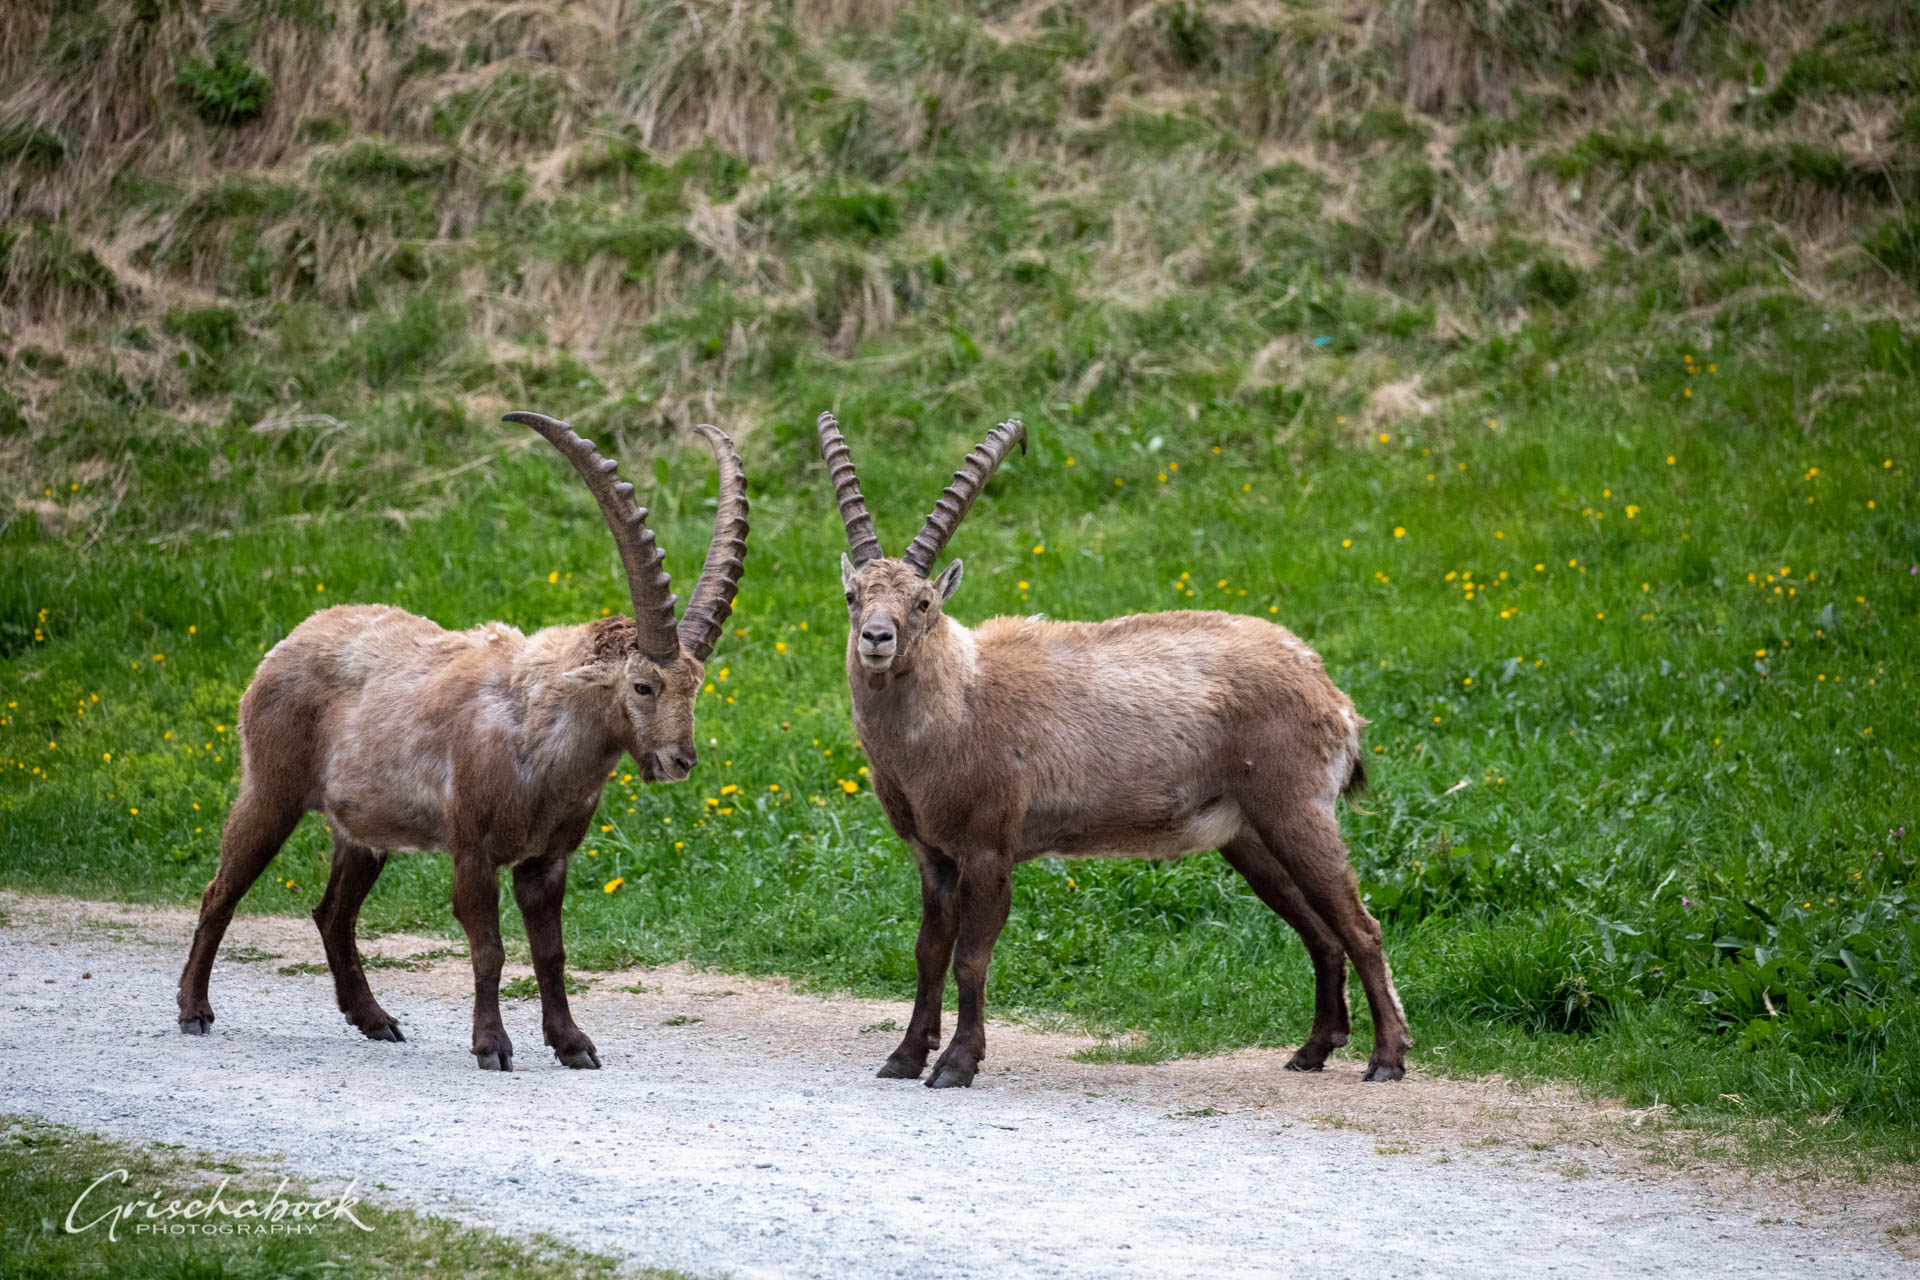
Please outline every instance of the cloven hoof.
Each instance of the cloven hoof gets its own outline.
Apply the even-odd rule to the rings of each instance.
[[[208,1034],[213,1018],[212,1014],[183,1017],[179,1020],[179,1026],[182,1033],[188,1035],[204,1035]]]
[[[490,1052],[476,1054],[478,1066],[482,1070],[499,1071],[506,1072],[512,1070],[510,1054],[498,1054]]]
[[[388,1042],[404,1042],[405,1038],[401,1032],[397,1021],[389,1020],[360,1028],[369,1040]]]
[[[971,1087],[976,1072],[953,1066],[940,1067],[933,1078],[928,1081],[926,1087],[933,1088]]]
[[[575,1049],[558,1055],[563,1065],[573,1069],[599,1069],[601,1065],[595,1051],[584,1049]]]
[[[925,1068],[921,1065],[917,1065],[905,1060],[889,1058],[876,1073],[877,1078],[910,1080],[919,1078]]]
[[[1297,1050],[1284,1066],[1284,1070],[1299,1072],[1318,1072],[1324,1070],[1324,1057],[1314,1058],[1310,1056],[1303,1050]]]
[[[1370,1063],[1363,1077],[1363,1082],[1384,1082],[1401,1080],[1406,1074],[1403,1066],[1374,1061]]]

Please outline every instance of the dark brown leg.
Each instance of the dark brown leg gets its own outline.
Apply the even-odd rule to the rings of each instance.
[[[1350,1031],[1350,1014],[1346,986],[1346,953],[1338,937],[1313,908],[1274,855],[1250,835],[1221,848],[1222,855],[1247,881],[1261,899],[1298,932],[1308,950],[1315,972],[1315,1017],[1309,1038],[1285,1065],[1289,1071],[1319,1071],[1332,1050],[1347,1043]]]
[[[522,862],[514,867],[513,888],[524,922],[541,999],[544,1039],[562,1063],[571,1068],[600,1068],[594,1042],[575,1024],[570,1012],[564,982],[564,956],[561,909],[565,889],[568,860],[564,853]]]
[[[969,1087],[985,1055],[984,988],[995,943],[1007,920],[1011,902],[1011,861],[996,852],[961,860],[958,890],[959,920],[953,966],[959,994],[956,1034],[937,1062],[928,1088]]]
[[[475,982],[472,1050],[482,1070],[510,1071],[513,1047],[501,1020],[498,999],[504,951],[500,933],[497,870],[478,848],[453,852],[453,912],[467,935]]]
[[[319,929],[334,982],[339,1007],[349,1022],[371,1039],[397,1042],[405,1040],[398,1024],[376,1001],[368,984],[356,938],[357,917],[363,902],[386,864],[384,855],[347,839],[336,833],[329,882],[313,917]]]
[[[913,1012],[903,1039],[877,1074],[880,1078],[916,1079],[922,1074],[928,1056],[939,1047],[945,985],[959,923],[958,876],[954,863],[936,850],[916,845],[916,855],[921,874],[922,918],[915,954],[918,982]]]
[[[1412,1043],[1384,950],[1382,930],[1360,899],[1357,880],[1333,812],[1304,806],[1271,822],[1257,816],[1255,821],[1263,843],[1276,854],[1313,909],[1339,937],[1360,976],[1368,997],[1375,1030],[1375,1046],[1363,1079],[1370,1082],[1403,1078],[1405,1053]]]
[[[214,1020],[208,994],[210,974],[217,950],[239,901],[266,868],[305,812],[298,798],[286,801],[243,784],[223,830],[221,860],[217,873],[204,892],[200,915],[178,989],[179,1026],[184,1034],[205,1034]]]

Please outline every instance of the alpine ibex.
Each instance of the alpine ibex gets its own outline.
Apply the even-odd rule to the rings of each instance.
[[[874,789],[898,835],[912,847],[921,873],[922,919],[916,950],[918,989],[909,1027],[878,1075],[918,1079],[939,1039],[948,962],[959,984],[959,1028],[936,1065],[929,1087],[969,1086],[985,1053],[983,997],[992,948],[1009,914],[1013,865],[1042,855],[1175,857],[1217,847],[1264,901],[1303,937],[1316,973],[1316,1011],[1311,1035],[1286,1066],[1315,1071],[1350,1032],[1345,959],[1352,957],[1369,998],[1376,1042],[1364,1080],[1398,1080],[1411,1042],[1376,923],[1362,902],[1336,816],[1336,799],[1364,784],[1359,743],[1362,721],[1311,650],[1282,628],[1252,617],[1196,611],[1136,615],[1099,623],[996,617],[971,630],[943,613],[963,576],[957,559],[932,576],[934,563],[991,474],[1026,432],[1019,420],[1002,423],[967,458],[902,558],[884,557],[859,487],[848,447],[830,412],[816,424],[850,546],[841,568],[851,627],[846,657],[855,726],[870,761]]]
[[[324,813],[334,836],[330,879],[315,913],[342,1013],[370,1039],[399,1041],[402,1032],[370,992],[354,936],[358,911],[393,849],[446,850],[453,860],[453,912],[467,934],[475,980],[472,1051],[483,1069],[511,1070],[513,1047],[501,1021],[497,994],[503,960],[496,873],[509,866],[540,990],[544,1038],[567,1067],[599,1067],[596,1047],[572,1020],[564,988],[561,910],[570,855],[581,841],[622,750],[633,757],[646,781],[684,781],[697,761],[692,714],[707,659],[731,612],[745,556],[748,505],[739,459],[727,435],[708,425],[697,427],[714,452],[721,476],[715,530],[700,578],[678,627],[662,557],[630,485],[616,480],[616,466],[562,421],[518,411],[506,419],[532,427],[564,454],[582,477],[610,527],[629,586],[634,615],[541,630],[530,636],[499,622],[456,633],[392,607],[352,606],[324,610],[299,625],[267,654],[239,704],[243,779],[223,833],[220,866],[206,893],[177,996],[181,1030],[203,1035],[214,1020],[207,987],[215,954],[237,904],[308,810]]]

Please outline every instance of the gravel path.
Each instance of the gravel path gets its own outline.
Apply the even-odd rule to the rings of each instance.
[[[275,964],[221,962],[212,990],[219,1021],[209,1038],[184,1038],[174,1029],[173,991],[182,952],[168,938],[17,921],[0,929],[0,1006],[10,1011],[0,1055],[0,1111],[247,1157],[285,1154],[287,1165],[336,1187],[350,1176],[400,1202],[510,1231],[543,1231],[584,1247],[702,1276],[1227,1276],[1506,1277],[1643,1275],[1848,1277],[1917,1276],[1915,1264],[1847,1235],[1797,1226],[1757,1226],[1752,1211],[1718,1208],[1678,1187],[1604,1175],[1572,1179],[1461,1151],[1443,1159],[1381,1152],[1379,1139],[1243,1114],[1196,1115],[989,1069],[972,1090],[937,1091],[871,1078],[884,1034],[815,1054],[766,1050],[748,1030],[662,1024],[665,1007],[651,996],[597,990],[578,1004],[607,1069],[570,1073],[539,1044],[536,1005],[508,1006],[521,1072],[506,1076],[475,1071],[467,1054],[469,1007],[450,990],[376,970],[375,985],[410,1037],[404,1045],[367,1042],[340,1023],[324,976],[280,975]],[[242,919],[228,948],[269,926]],[[268,941],[289,946],[284,921]]]

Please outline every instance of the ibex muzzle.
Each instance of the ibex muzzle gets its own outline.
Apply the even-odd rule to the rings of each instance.
[[[653,753],[653,780],[670,783],[685,781],[689,776],[698,759],[697,752],[690,739],[672,748],[660,748]]]
[[[872,609],[857,620],[859,656],[862,666],[871,671],[885,671],[891,664],[897,652],[897,634],[892,612],[887,609]]]

